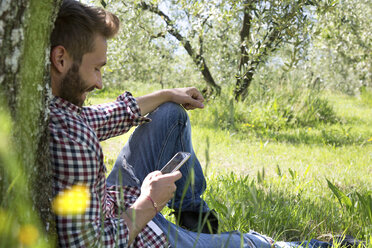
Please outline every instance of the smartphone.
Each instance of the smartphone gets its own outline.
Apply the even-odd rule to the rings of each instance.
[[[191,154],[187,152],[177,152],[173,157],[160,171],[164,174],[169,173],[171,173],[177,170],[190,158]]]

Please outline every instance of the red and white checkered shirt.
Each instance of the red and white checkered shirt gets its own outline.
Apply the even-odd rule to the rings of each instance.
[[[106,169],[103,160],[103,153],[99,141],[125,133],[133,126],[148,122],[148,118],[142,117],[136,101],[129,92],[125,92],[112,103],[86,107],[81,108],[59,97],[54,97],[50,104],[50,121],[49,126],[50,140],[51,163],[54,182],[53,186],[55,195],[75,185],[85,185],[89,188],[90,202],[84,214],[74,215],[57,215],[56,218],[60,247],[128,247],[129,230],[125,221],[119,215],[136,200],[141,192],[135,187],[120,187],[116,186],[107,188],[105,175]],[[135,239],[131,247],[168,247],[165,234],[158,235],[147,225]]]

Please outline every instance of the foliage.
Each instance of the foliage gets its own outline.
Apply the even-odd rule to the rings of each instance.
[[[104,71],[104,78],[107,87],[120,87],[126,83],[135,81],[150,84],[157,84],[164,88],[174,87],[176,85],[183,85],[189,82],[194,82],[198,80],[198,76],[194,76],[195,72],[190,61],[178,52],[178,43],[168,38],[161,42],[158,38],[166,35],[160,32],[164,29],[164,25],[154,16],[149,13],[141,11],[138,9],[133,1],[121,2],[108,1],[107,8],[119,16],[121,23],[121,30],[117,37],[109,42],[108,57],[108,63]]]
[[[275,178],[268,178],[262,177],[256,180],[247,176],[239,176],[232,172],[228,175],[216,174],[211,174],[208,180],[210,186],[205,194],[207,202],[218,212],[222,225],[221,231],[225,231],[238,229],[243,232],[247,232],[252,229],[266,234],[278,240],[302,240],[319,237],[322,229],[330,229],[334,233],[342,233],[348,228],[347,234],[351,232],[360,237],[369,237],[372,223],[370,219],[371,203],[371,192],[353,192],[350,198],[343,193],[342,204],[338,207],[330,195],[314,198],[312,194],[308,195],[312,185],[305,179],[307,174],[299,175],[290,168],[287,173],[283,172]],[[331,192],[339,196],[340,190],[328,181]],[[358,234],[352,229],[358,226],[361,227]],[[349,208],[344,208],[344,203],[346,199],[348,204]],[[301,190],[293,190],[296,188]]]
[[[361,98],[362,100],[367,106],[372,107],[372,91],[367,89],[367,87],[363,86],[362,88],[361,86],[360,92]]]
[[[325,6],[320,6],[322,1],[316,4],[309,1],[240,1],[244,7],[244,16],[242,28],[240,33],[241,49],[241,59],[237,76],[237,81],[234,93],[236,99],[245,98],[249,86],[258,67],[264,63],[273,53],[285,43],[292,44],[294,48],[292,61],[285,64],[293,63],[297,58],[297,53],[301,53],[308,43],[311,32],[312,21],[309,17],[318,6],[321,10]]]
[[[347,195],[337,187],[329,181],[327,179],[328,186],[336,197],[339,202],[341,207],[346,209],[346,211],[342,211],[342,217],[347,218],[357,218],[361,226],[365,227],[365,231],[372,230],[372,193],[371,191],[363,193],[356,192],[356,191],[352,192]]]
[[[196,85],[201,88],[206,85],[201,80],[204,74],[196,72],[203,70],[207,66],[213,80],[222,87],[231,89],[234,87],[235,99],[239,98],[236,93],[240,90],[243,100],[247,92],[245,87],[258,78],[261,70],[270,66],[280,68],[288,75],[293,70],[304,72],[303,79],[305,85],[313,85],[320,89],[331,88],[350,93],[359,92],[361,86],[370,87],[371,77],[371,38],[369,26],[371,7],[368,1],[252,1],[250,5],[242,1],[201,1],[164,0],[152,1],[133,1],[121,2],[112,0],[107,2],[107,8],[118,14],[122,21],[122,31],[110,46],[108,67],[105,72],[105,80],[113,85],[131,82],[144,82],[167,87]],[[155,7],[158,12],[144,10],[141,6],[142,2]],[[244,14],[249,14],[249,20],[244,22]],[[248,35],[242,35],[245,24]],[[244,80],[248,80],[243,88],[241,84]]]
[[[213,125],[220,128],[235,129],[242,131],[247,129],[247,127],[260,133],[267,133],[268,130],[275,131],[291,128],[300,127],[310,127],[321,123],[326,124],[331,124],[339,121],[332,107],[329,103],[321,94],[318,90],[310,88],[307,89],[302,87],[306,82],[302,82],[301,75],[294,76],[294,78],[288,77],[284,77],[278,80],[273,79],[281,74],[276,71],[266,68],[261,71],[251,87],[251,94],[246,98],[244,102],[234,102],[232,97],[223,95],[216,99],[211,100],[207,106],[211,110],[207,112],[213,115],[205,119],[200,116],[195,118],[202,125]],[[199,114],[205,114],[203,111]]]
[[[372,16],[372,7],[369,0],[346,0],[337,2],[339,3],[327,13],[318,15],[318,20],[315,33],[319,35],[313,37],[313,45],[310,49],[309,56],[309,62],[310,68],[306,68],[312,71],[325,82],[322,82],[329,88],[334,88],[350,94],[358,93],[362,86],[371,87],[372,77],[372,56],[371,52],[372,38],[370,23]]]
[[[184,1],[180,0],[148,1],[129,1],[124,3],[112,0],[107,2],[106,7],[119,15],[122,21],[122,31],[118,38],[113,42],[111,60],[115,60],[109,65],[107,79],[115,83],[119,83],[127,79],[135,81],[158,82],[163,86],[173,82],[177,83],[194,82],[202,76],[208,84],[219,91],[219,85],[235,86],[235,99],[244,99],[254,74],[270,57],[275,56],[274,52],[285,43],[292,46],[291,56],[286,62],[287,69],[293,67],[302,57],[313,33],[311,27],[315,22],[314,18],[316,12],[324,14],[336,1],[320,1],[316,3],[309,1],[253,1],[249,3],[245,1],[218,1],[217,3],[209,1]],[[198,69],[202,74],[194,74]]]

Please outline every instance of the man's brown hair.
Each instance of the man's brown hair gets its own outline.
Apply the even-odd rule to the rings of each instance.
[[[84,54],[91,52],[94,48],[94,42],[96,35],[101,35],[108,39],[113,37],[119,31],[119,20],[117,16],[101,8],[91,7],[85,5],[75,0],[63,0],[63,2],[56,20],[54,29],[51,35],[51,44],[52,48],[61,45],[65,48],[72,57],[74,61],[78,62],[80,64]]]

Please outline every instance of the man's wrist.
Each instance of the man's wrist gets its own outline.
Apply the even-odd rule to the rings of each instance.
[[[146,211],[146,213],[150,213],[154,215],[158,212],[159,206],[154,202],[156,205],[156,212],[155,210],[153,202],[146,197],[148,196],[145,196],[141,195],[137,200],[131,207],[133,209],[137,211]]]
[[[163,99],[163,103],[167,102],[172,101],[173,97],[173,94],[171,90],[169,89],[162,89],[164,90],[160,90],[159,93],[160,94],[162,99]]]
[[[133,205],[126,210],[122,215],[122,216],[130,227],[131,227],[131,229],[136,231],[140,230],[156,215],[157,211],[155,211],[152,202],[147,199],[143,196],[140,196]]]
[[[157,203],[151,198],[152,197],[148,195],[147,197],[146,195],[146,199],[150,201],[152,204],[157,214],[159,212]]]

